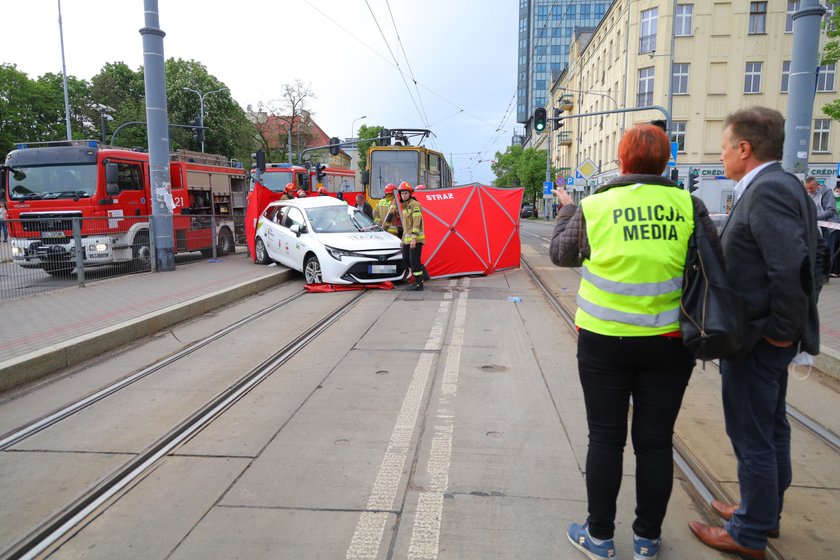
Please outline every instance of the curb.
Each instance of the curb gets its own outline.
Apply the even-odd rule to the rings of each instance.
[[[99,330],[10,359],[0,363],[0,393],[36,380],[60,369],[75,365],[106,352],[157,332],[167,327],[198,316],[209,311],[270,288],[281,282],[288,280],[293,271],[287,269],[252,280],[247,281],[126,321],[121,324]]]

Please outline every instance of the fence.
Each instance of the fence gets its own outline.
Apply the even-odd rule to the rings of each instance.
[[[86,282],[131,273],[142,273],[150,271],[155,261],[154,237],[149,216],[130,216],[113,215],[108,217],[83,218],[79,212],[33,212],[22,216],[20,220],[6,220],[5,231],[0,225],[0,301],[41,293],[71,286],[84,286]],[[229,215],[174,215],[173,219],[176,262],[227,255],[235,251],[237,241],[244,243]]]

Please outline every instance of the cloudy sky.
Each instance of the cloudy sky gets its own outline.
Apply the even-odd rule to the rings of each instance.
[[[390,128],[430,128],[437,137],[426,144],[445,153],[454,169],[456,183],[475,181],[488,183],[494,178],[488,161],[507,147],[515,128],[515,95],[518,0],[158,0],[165,57],[200,61],[211,74],[228,86],[234,99],[243,107],[279,99],[282,85],[299,79],[310,86],[316,97],[309,104],[317,123],[331,136],[350,137],[354,119],[367,116],[354,124],[380,125]],[[100,71],[105,63],[121,61],[135,69],[143,65],[141,29],[144,25],[144,0],[60,0],[67,74],[87,80]],[[62,70],[57,0],[3,1],[0,62],[14,64],[31,78]]]

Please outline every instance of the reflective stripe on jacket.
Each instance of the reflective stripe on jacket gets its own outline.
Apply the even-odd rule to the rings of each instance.
[[[584,260],[575,322],[580,328],[608,336],[651,336],[679,330],[679,303],[688,240],[694,229],[693,204],[689,193],[678,188],[656,185],[637,184],[615,187],[582,200],[581,205],[592,257]]]
[[[403,203],[403,242],[408,245],[413,239],[420,243],[425,243],[425,238],[423,224],[423,219],[421,206],[417,200],[413,198],[409,198],[409,200]]]
[[[398,235],[398,227],[395,220],[387,224],[385,221],[390,209],[391,201],[386,198],[382,198],[374,209],[374,223],[384,228],[389,234]]]

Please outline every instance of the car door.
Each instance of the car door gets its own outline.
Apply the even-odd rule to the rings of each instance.
[[[283,217],[283,211],[285,209],[281,206],[271,206],[266,210],[262,220],[260,230],[260,235],[263,239],[264,245],[269,256],[273,260],[278,261],[281,251],[281,241],[280,230]]]
[[[303,212],[298,208],[289,206],[286,210],[283,221],[280,228],[278,228],[281,254],[277,260],[284,265],[302,272],[303,266],[302,260],[306,249],[304,240],[305,234],[298,235],[291,231],[291,227],[296,225],[300,228],[305,228],[305,223]]]

